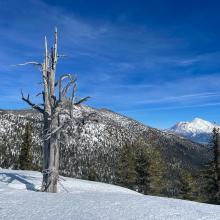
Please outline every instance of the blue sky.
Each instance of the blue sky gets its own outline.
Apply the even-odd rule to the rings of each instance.
[[[0,0],[0,108],[9,109],[28,108],[26,104],[21,101],[20,94],[21,87],[25,93],[30,93],[33,99],[38,102],[34,95],[40,91],[41,73],[31,67],[16,67],[12,65],[30,60],[41,61],[43,50],[43,41],[45,34],[52,43],[52,35],[55,25],[59,29],[59,51],[68,55],[65,59],[60,60],[57,75],[67,72],[76,73],[78,80],[78,97],[90,95],[92,99],[88,101],[89,105],[100,108],[107,108],[131,117],[154,127],[166,128],[178,121],[186,121],[198,117],[219,123],[220,95],[220,2],[216,1],[189,0],[181,1],[170,0],[138,1],[95,1],[89,0],[58,1],[28,0],[24,1]]]

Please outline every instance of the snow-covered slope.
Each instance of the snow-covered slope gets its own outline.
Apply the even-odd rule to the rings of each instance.
[[[142,195],[133,191],[120,187],[112,185],[75,179],[65,177],[61,182],[62,186],[59,184],[59,193],[54,194],[35,192],[34,190],[39,188],[41,181],[41,176],[40,172],[11,170],[2,169],[0,172],[0,219],[8,220],[27,219],[48,219],[63,219],[67,220],[71,219],[90,220],[106,220],[104,219],[113,220],[145,220],[165,220],[220,220],[220,206],[211,205],[187,201],[175,199],[147,196]]]
[[[212,132],[213,129],[216,125],[208,121],[204,120],[200,118],[196,118],[189,122],[180,122],[176,124],[168,130],[168,131],[188,138],[196,142],[201,143],[208,143],[210,140]]]
[[[207,154],[207,150],[202,146],[180,137],[174,134],[170,134],[150,127],[140,123],[132,119],[106,109],[97,109],[86,106],[81,106],[73,111],[74,118],[70,123],[68,128],[63,130],[61,137],[60,164],[60,170],[63,175],[73,177],[88,179],[91,173],[95,173],[97,181],[112,183],[115,181],[114,176],[119,156],[120,149],[127,144],[133,143],[134,145],[142,140],[149,149],[157,148],[160,152],[167,165],[170,164],[171,169],[175,168],[175,170],[184,168],[192,170],[200,169],[202,164],[208,159]],[[0,130],[0,167],[5,168],[17,168],[19,163],[20,146],[22,142],[21,138],[24,131],[24,126],[28,121],[32,123],[32,136],[33,162],[35,169],[41,170],[41,165],[42,127],[42,118],[35,111],[29,110],[0,111],[0,128],[2,128],[2,133]]]

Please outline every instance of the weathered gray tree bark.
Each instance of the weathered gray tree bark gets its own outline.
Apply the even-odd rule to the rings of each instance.
[[[60,138],[60,134],[66,125],[68,125],[68,121],[72,119],[72,112],[73,106],[78,105],[90,97],[87,97],[82,99],[77,102],[75,101],[76,91],[76,78],[69,74],[62,74],[57,82],[55,80],[56,67],[59,56],[57,51],[58,41],[57,33],[57,29],[55,27],[54,39],[54,43],[50,53],[48,51],[47,40],[45,36],[45,50],[44,59],[43,63],[33,62],[27,62],[23,64],[18,64],[21,65],[31,64],[40,67],[42,73],[43,85],[43,90],[41,94],[43,99],[43,108],[31,102],[28,95],[26,99],[22,92],[22,99],[26,102],[33,108],[37,110],[43,114],[44,124],[44,128],[43,133],[44,137],[44,141],[42,149],[43,155],[43,179],[42,184],[41,191],[48,192],[57,192],[57,185],[59,178],[59,160]],[[67,97],[68,90],[72,88],[72,93],[70,98]],[[64,87],[62,83],[66,78],[67,82]],[[59,95],[56,96],[56,87]],[[66,119],[62,120],[64,114]],[[67,105],[69,108],[67,113]]]

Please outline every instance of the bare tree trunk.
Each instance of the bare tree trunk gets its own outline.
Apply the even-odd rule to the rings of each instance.
[[[48,188],[45,190],[48,192],[57,192],[57,185],[59,174],[59,135],[60,137],[59,132],[55,132],[57,133],[52,134],[50,138],[49,149],[49,157],[46,159],[49,159],[48,168],[49,172],[50,170],[49,176],[46,177],[48,178],[47,180],[49,184],[48,183]],[[51,126],[52,130],[57,129],[58,125],[57,120],[56,118],[52,120]]]
[[[76,87],[76,78],[69,74],[62,74],[57,83],[55,80],[55,75],[57,62],[58,58],[57,47],[58,40],[57,33],[57,29],[55,29],[54,40],[54,44],[49,55],[48,51],[47,40],[45,36],[45,50],[44,59],[43,63],[33,62],[33,61],[18,65],[24,65],[31,64],[35,66],[40,66],[42,72],[43,86],[43,92],[41,93],[43,97],[43,109],[39,106],[31,102],[29,98],[29,94],[26,99],[22,94],[22,99],[26,102],[33,108],[37,110],[43,114],[44,124],[44,129],[43,133],[44,139],[43,148],[42,153],[43,151],[43,176],[42,187],[41,191],[48,192],[57,192],[57,186],[59,175],[59,160],[60,138],[60,133],[66,123],[61,124],[59,118],[63,110],[67,115],[66,109],[64,109],[65,104],[70,104],[69,113],[68,112],[69,118],[72,118],[72,109],[74,105],[78,105],[85,101],[90,97],[84,98],[75,103]],[[67,98],[67,93],[70,88],[72,88],[72,94],[70,98]],[[68,83],[63,88],[62,83],[63,79],[68,79]],[[55,89],[56,85],[58,88],[58,92],[59,96],[56,97]]]
[[[54,91],[55,83],[55,73],[57,58],[57,30],[55,30],[55,41],[54,45],[51,50],[50,59],[49,58],[46,37],[45,40],[45,55],[43,72],[44,88],[44,111],[45,109],[44,116],[44,147],[43,156],[44,160],[43,171],[43,180],[42,184],[43,188],[43,191],[50,192],[57,192],[57,183],[59,175],[59,157],[56,156],[59,154],[59,148],[58,143],[59,141],[57,137],[59,132],[51,133],[59,127],[58,120],[59,115],[56,115],[55,96],[55,89]]]

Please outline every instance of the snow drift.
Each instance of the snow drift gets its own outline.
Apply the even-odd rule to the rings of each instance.
[[[55,194],[36,192],[41,183],[41,173],[32,171],[25,171],[0,169],[0,219],[8,220],[25,219],[66,219],[94,220],[103,219],[122,219],[126,220],[133,219],[143,220],[141,219],[168,220],[195,220],[199,219],[206,220],[216,220],[220,219],[220,206],[211,205],[175,199],[147,196],[135,192],[118,186],[64,177],[61,180],[59,186],[59,193]]]

